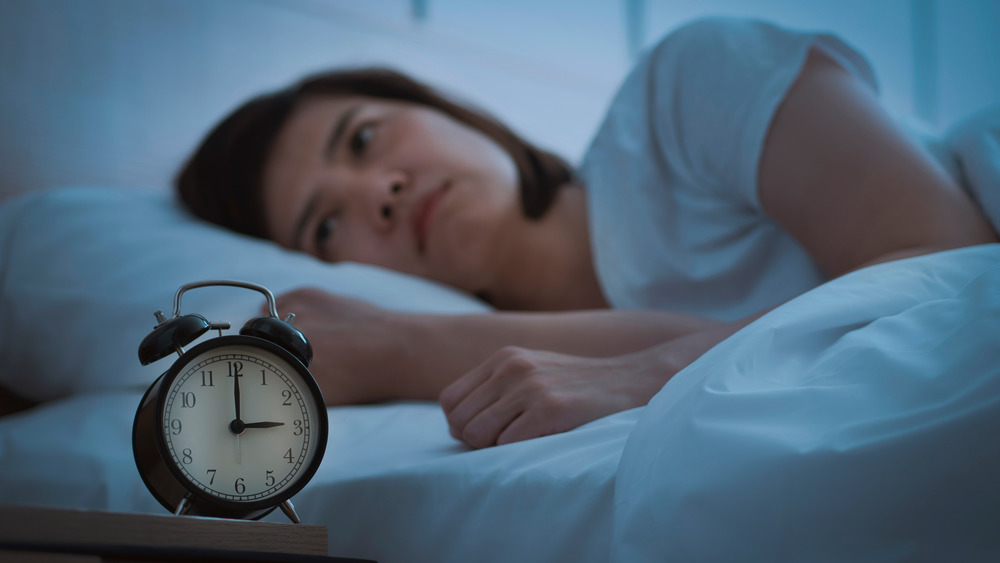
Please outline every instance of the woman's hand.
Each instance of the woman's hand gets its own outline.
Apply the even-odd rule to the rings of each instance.
[[[453,436],[475,448],[504,444],[567,431],[586,423],[617,412],[645,405],[673,376],[713,347],[764,314],[760,313],[735,322],[706,324],[706,328],[637,352],[605,358],[589,358],[511,347],[503,349],[444,389],[439,398]]]
[[[397,314],[362,301],[339,296],[317,289],[307,288],[293,291],[277,298],[277,306],[282,315],[290,312],[296,314],[293,325],[307,336],[314,350],[314,360],[310,368],[320,385],[328,405],[367,403],[396,397],[400,394],[391,379],[403,377],[389,361],[400,357],[403,343],[393,324]]]
[[[587,358],[513,347],[505,348],[446,388],[440,395],[440,402],[448,419],[451,435],[475,448],[504,444],[567,431],[607,415],[643,405],[683,366],[672,361],[664,345],[647,351],[610,358]]]

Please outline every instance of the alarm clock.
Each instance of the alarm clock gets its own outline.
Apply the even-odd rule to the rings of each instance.
[[[302,489],[315,473],[324,456],[328,434],[328,419],[324,398],[308,367],[312,358],[312,348],[305,336],[291,325],[294,315],[279,319],[273,294],[262,286],[241,281],[217,280],[185,284],[175,293],[173,317],[167,318],[156,310],[157,327],[139,344],[139,360],[144,366],[175,353],[180,357],[146,390],[135,415],[132,438],[135,463],[147,488],[166,509],[176,514],[258,520],[278,507],[296,524],[300,521],[289,499]],[[209,286],[230,286],[258,291],[266,297],[269,315],[249,319],[237,334],[222,335],[230,326],[229,322],[210,322],[200,314],[181,314],[181,296],[189,290]],[[184,349],[209,330],[218,330],[218,336]]]

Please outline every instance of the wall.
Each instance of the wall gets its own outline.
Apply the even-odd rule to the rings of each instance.
[[[46,186],[76,184],[167,187],[174,171],[209,126],[235,104],[253,94],[285,84],[307,72],[338,65],[387,64],[408,71],[499,115],[527,136],[574,159],[583,152],[604,108],[636,51],[685,20],[711,13],[763,17],[790,25],[834,30],[866,53],[876,66],[886,103],[899,114],[918,114],[938,128],[967,112],[997,100],[1000,89],[1000,33],[1000,4],[994,0],[939,1],[931,0],[840,0],[828,2],[783,0],[508,0],[500,3],[481,0],[191,0],[0,0],[0,198]]]

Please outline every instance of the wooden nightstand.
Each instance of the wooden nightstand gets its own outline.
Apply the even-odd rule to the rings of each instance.
[[[0,507],[0,560],[7,562],[78,562],[123,561],[139,562],[204,561],[208,562],[267,561],[295,563],[366,561],[327,556],[328,540],[326,527],[309,525],[243,521],[182,516],[164,516],[45,508],[7,505]]]

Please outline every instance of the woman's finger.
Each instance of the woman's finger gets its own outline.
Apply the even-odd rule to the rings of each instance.
[[[509,423],[522,413],[528,404],[544,392],[544,385],[535,378],[538,366],[534,358],[536,352],[514,348],[506,348],[469,374],[448,393],[443,404],[449,423],[449,430],[454,437],[476,447],[484,447],[493,444]]]
[[[497,367],[514,354],[518,353],[517,348],[510,347],[499,350],[478,366],[458,378],[442,390],[439,396],[439,401],[446,415],[450,414],[470,393],[481,385],[496,371]]]
[[[522,411],[519,406],[520,402],[509,397],[504,397],[489,404],[464,425],[459,434],[458,438],[474,448],[483,448],[498,445],[498,438],[512,422],[522,416]]]
[[[439,395],[439,402],[444,412],[450,421],[453,412],[472,391],[478,387],[488,374],[486,364],[482,364],[459,377],[442,390]]]
[[[578,403],[561,394],[545,393],[532,397],[518,417],[510,422],[497,436],[495,441],[496,445],[501,445],[565,432],[593,419],[588,413],[579,409]]]
[[[466,442],[465,435],[468,424],[498,400],[502,391],[495,383],[491,382],[489,366],[484,366],[466,375],[470,383],[468,387],[460,387],[456,393],[465,392],[464,396],[458,399],[450,408],[444,409],[452,436]]]
[[[530,408],[517,416],[498,433],[494,440],[495,445],[502,445],[535,438],[551,434],[558,433],[555,431],[547,431],[539,424],[544,423],[544,419],[540,420],[537,414],[537,410]]]

